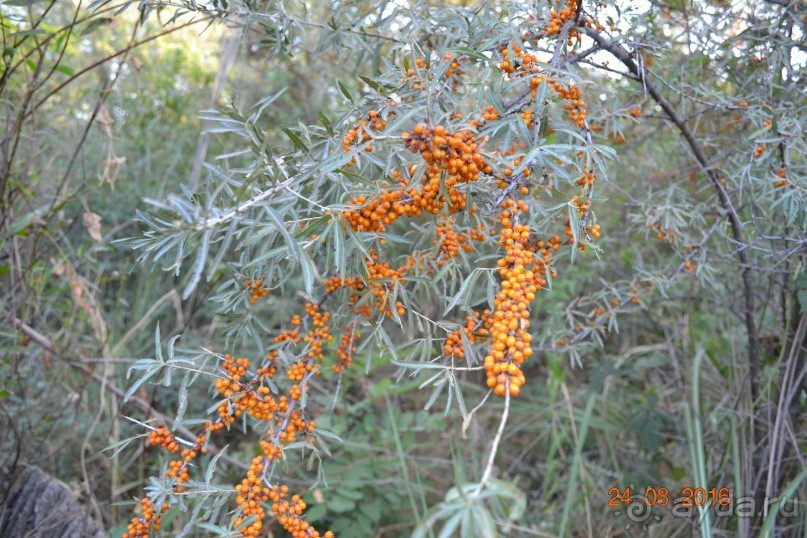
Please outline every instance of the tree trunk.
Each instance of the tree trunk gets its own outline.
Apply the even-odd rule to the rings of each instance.
[[[34,466],[21,465],[14,469],[0,467],[0,534],[0,538],[104,538],[108,535],[80,504],[66,485]]]

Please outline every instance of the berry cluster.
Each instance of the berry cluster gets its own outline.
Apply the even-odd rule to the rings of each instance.
[[[160,425],[150,433],[149,438],[150,445],[158,445],[162,446],[171,453],[177,453],[179,450],[179,446],[171,432],[164,425]]]
[[[419,153],[427,163],[427,174],[421,181],[424,185],[424,189],[431,186],[434,191],[438,191],[441,172],[446,172],[445,185],[448,190],[450,202],[449,208],[452,212],[465,209],[465,196],[460,194],[457,185],[461,183],[470,183],[478,180],[480,173],[490,174],[492,170],[479,151],[473,132],[466,130],[450,133],[442,124],[431,128],[427,125],[417,124],[410,133],[404,133],[402,137],[407,148],[414,153]],[[425,208],[429,203],[421,202]]]
[[[330,317],[330,312],[322,312],[319,306],[308,302],[305,306],[305,312],[310,318],[313,329],[302,339],[308,346],[307,358],[316,359],[320,361],[324,358],[323,348],[324,342],[329,342],[333,340],[328,324]],[[311,372],[314,367],[310,361],[301,361],[307,372]],[[293,376],[290,369],[289,378],[293,380],[299,380],[303,377]]]
[[[151,528],[156,532],[160,530],[161,519],[154,508],[152,502],[147,496],[140,500],[141,517],[137,517],[133,518],[128,525],[127,532],[122,535],[122,538],[132,538],[148,536]],[[163,503],[161,510],[161,514],[168,510],[168,503]]]
[[[401,216],[417,217],[425,212],[437,214],[448,204],[449,213],[466,210],[466,196],[460,189],[459,185],[477,181],[481,172],[489,174],[493,171],[478,150],[474,133],[468,130],[450,134],[445,127],[438,125],[433,128],[419,124],[411,132],[401,135],[407,148],[421,155],[427,164],[426,172],[420,179],[419,185],[401,190],[386,188],[375,198],[369,199],[363,194],[347,202],[358,209],[343,212],[343,216],[354,231],[383,232]],[[406,184],[400,172],[393,174],[393,180],[398,184]],[[410,174],[414,172],[414,165],[408,169]],[[441,182],[445,191],[441,193]]]
[[[495,121],[500,119],[500,115],[493,105],[489,105],[483,112],[483,117],[484,121]],[[479,125],[477,124],[475,127]]]
[[[774,187],[777,188],[783,187],[788,185],[791,183],[786,179],[786,172],[784,167],[780,167],[776,172],[776,176],[783,179],[778,180],[774,183]]]
[[[447,62],[451,62],[445,74],[445,78],[458,77],[466,73],[464,70],[460,69],[461,65],[460,59],[456,57],[454,53],[448,52],[443,59]]]
[[[581,128],[585,128],[586,114],[585,102],[581,98],[583,93],[579,87],[570,83],[565,84],[553,76],[549,75],[541,69],[537,56],[526,51],[516,43],[511,43],[510,47],[513,53],[512,59],[507,46],[501,46],[502,61],[498,66],[507,76],[509,80],[523,79],[529,79],[530,91],[534,102],[539,87],[545,80],[559,97],[567,101],[564,106],[571,120]],[[533,114],[532,110],[524,110],[520,114],[529,128],[534,124]]]
[[[649,228],[656,232],[656,237],[659,241],[673,245],[677,243],[676,236],[681,234],[672,230],[667,230],[663,229],[659,223],[648,224]]]
[[[169,462],[165,476],[181,485],[189,480],[189,464],[198,454],[207,452],[206,442],[209,434],[226,428],[244,413],[256,420],[270,423],[266,433],[259,443],[263,455],[255,459],[244,481],[236,489],[238,506],[243,514],[235,522],[237,527],[253,515],[256,520],[239,531],[242,536],[259,536],[265,519],[264,510],[260,503],[272,500],[271,491],[261,485],[264,466],[282,457],[284,447],[298,440],[301,433],[311,444],[316,440],[310,436],[316,426],[315,421],[307,419],[298,402],[307,386],[305,381],[291,386],[289,396],[274,396],[271,388],[263,383],[275,375],[276,369],[277,351],[270,353],[263,365],[254,372],[250,371],[250,360],[226,355],[221,364],[222,373],[215,382],[216,389],[226,399],[217,407],[218,419],[205,422],[205,432],[197,437],[193,446],[182,451],[179,459]],[[322,342],[331,340],[327,324],[330,314],[321,312],[317,305],[307,304],[305,320],[310,321],[311,329],[306,337],[301,338],[299,328],[283,332],[274,339],[276,343],[306,344],[306,352],[297,354],[297,361],[291,364],[287,372],[290,379],[300,381],[306,374],[319,372],[313,362],[322,359]],[[132,519],[126,538],[148,536],[150,527],[157,531],[159,522],[147,497],[141,500],[144,516]],[[296,536],[320,536],[302,517],[300,512],[293,514],[296,523],[291,522],[287,513],[281,523],[285,528],[301,530],[306,534],[292,534]],[[172,434],[162,425],[150,435],[151,444],[160,444],[173,453],[176,444]],[[291,321],[298,327],[304,322],[298,315]],[[174,492],[182,493],[182,487],[176,484]]]
[[[400,81],[404,84],[411,84],[411,88],[414,90],[425,90],[425,84],[419,80],[414,69],[410,68],[406,70],[406,75]],[[416,58],[416,64],[419,69],[424,69],[426,65],[425,59],[421,58]],[[429,74],[429,79],[433,78]]]
[[[246,287],[249,291],[250,295],[249,303],[253,305],[257,302],[262,298],[266,296],[268,292],[264,287],[263,279],[258,279],[253,281],[251,280],[246,283]]]
[[[463,333],[469,343],[473,344],[478,341],[483,340],[490,335],[490,329],[492,325],[491,310],[485,309],[483,313],[477,316],[469,315],[466,318],[465,326],[448,334],[444,347],[444,355],[460,358],[464,358],[465,354],[463,342]]]
[[[410,192],[399,190],[390,190],[390,185],[385,185],[378,197],[370,200],[364,195],[357,196],[349,201],[349,205],[360,206],[355,210],[343,212],[345,220],[353,230],[367,232],[383,232],[400,217],[406,214],[413,216],[419,213],[412,203],[413,197],[409,196]],[[412,195],[416,194],[416,189],[410,189]]]
[[[582,172],[582,176],[577,180],[576,184],[586,187],[590,187],[594,185],[595,175],[593,171],[588,171],[586,167],[584,167]]]
[[[461,59],[453,53],[450,52],[445,54],[443,59],[448,65],[442,77],[451,83],[451,90],[456,90],[460,82],[460,78],[465,72],[461,67]],[[426,89],[426,85],[422,80],[418,78],[415,69],[407,69],[405,75],[401,80],[403,84],[410,85],[412,90],[420,90],[422,91]],[[425,69],[427,66],[424,58],[416,58],[416,64],[419,69]],[[434,79],[434,76],[430,72],[427,77],[429,81]]]
[[[558,34],[566,22],[573,19],[576,15],[578,7],[577,0],[567,0],[566,5],[559,11],[553,7],[550,12],[550,19],[549,24],[545,31],[546,34],[550,36]],[[570,29],[568,36],[568,45],[573,45],[575,36],[580,41],[580,35],[576,30]]]
[[[531,109],[527,109],[519,113],[524,122],[526,127],[529,128],[533,127],[535,125],[534,116],[534,111]]]
[[[234,522],[236,527],[240,526],[251,517],[255,518],[252,522],[240,531],[242,536],[256,538],[260,536],[266,514],[261,502],[272,502],[271,512],[275,514],[282,527],[290,532],[291,536],[295,538],[333,538],[333,533],[329,530],[322,535],[304,519],[303,515],[306,505],[297,494],[291,497],[291,502],[286,500],[289,490],[287,486],[276,485],[270,488],[265,485],[264,473],[266,469],[266,459],[262,456],[257,456],[252,461],[246,476],[235,488],[237,494],[236,503],[241,512]]]
[[[192,446],[181,451],[179,459],[169,461],[166,473],[166,477],[175,481],[174,492],[180,493],[184,490],[181,485],[189,480],[188,466],[198,454],[207,452],[206,442],[208,437],[207,433],[199,434]],[[122,538],[135,538],[148,536],[150,526],[156,531],[159,530],[160,519],[156,514],[148,497],[144,497],[140,500],[142,516],[132,518],[128,527],[128,532],[124,534]],[[160,445],[173,454],[179,452],[179,446],[174,436],[165,426],[161,425],[150,433],[149,439],[150,445]],[[205,432],[213,432],[225,427],[221,422],[213,423],[208,420],[205,424]],[[161,506],[161,512],[165,512],[169,506],[167,502]]]
[[[361,338],[361,333],[357,332],[357,323],[355,320],[346,326],[339,345],[337,352],[340,362],[333,366],[333,370],[338,373],[351,366],[353,354],[356,350],[355,342]]]
[[[282,527],[289,532],[293,538],[333,538],[334,534],[329,530],[322,535],[300,516],[306,508],[306,503],[301,499],[299,495],[293,495],[289,500],[288,495],[289,491],[287,486],[275,486],[268,491],[268,497],[272,502],[272,512],[275,513]]]
[[[567,101],[563,108],[568,112],[570,119],[574,122],[581,128],[585,128],[586,114],[585,102],[581,99],[582,93],[580,87],[570,84],[566,85],[556,80],[552,82],[552,87],[559,96]]]
[[[370,153],[373,149],[373,145],[368,143],[373,137],[373,132],[379,133],[386,128],[387,122],[376,110],[370,110],[365,117],[359,120],[359,125],[348,130],[342,141],[342,149],[344,153],[348,153],[352,150],[352,146],[357,143],[366,144],[363,150]],[[348,164],[349,165],[355,164],[356,160],[354,156]],[[394,111],[390,111],[389,115],[394,114]]]
[[[534,353],[530,345],[532,337],[529,331],[529,305],[535,298],[535,293],[546,285],[545,277],[550,268],[552,253],[542,242],[535,246],[542,249],[543,257],[537,258],[530,237],[530,227],[518,223],[519,214],[529,210],[525,202],[508,198],[503,201],[499,220],[502,227],[499,243],[505,250],[505,254],[497,263],[502,281],[501,289],[495,299],[490,332],[493,344],[483,362],[487,373],[487,384],[498,395],[518,396],[521,387],[526,381],[520,365]]]
[[[184,483],[188,481],[189,477],[187,462],[182,460],[173,460],[169,462],[166,475],[169,479],[175,479],[178,484]],[[175,486],[174,491],[180,494],[184,489],[180,486]]]
[[[537,90],[541,83],[547,79],[547,75],[542,72],[537,56],[533,54],[526,52],[522,47],[515,43],[511,43],[510,47],[515,55],[511,58],[507,45],[499,48],[502,55],[502,61],[498,67],[506,74],[508,79],[513,80],[521,78],[528,78],[532,97],[532,101],[536,99]]]
[[[571,203],[578,213],[581,220],[585,219],[591,206],[591,201],[585,199],[579,195],[575,194],[572,198]],[[575,239],[575,235],[571,221],[568,217],[564,223],[569,244],[576,244],[580,250],[585,250],[586,246],[582,241]],[[600,234],[600,225],[592,226],[587,225],[585,231],[598,238]]]
[[[354,305],[359,302],[362,292],[366,289],[370,289],[373,298],[373,302],[365,302],[361,305],[354,307],[354,313],[369,318],[375,312],[381,312],[388,317],[392,316],[393,307],[391,296],[396,283],[405,284],[405,275],[415,264],[414,258],[410,256],[402,267],[394,268],[388,263],[379,261],[379,253],[375,250],[369,250],[370,258],[366,260],[366,286],[361,277],[342,277],[334,276],[325,282],[325,291],[330,294],[342,289],[352,289],[353,293],[348,297],[348,302]],[[406,313],[400,301],[395,301],[394,308],[400,316]]]
[[[249,371],[249,360],[225,356],[222,366],[225,375],[217,380],[216,389],[227,398],[218,408],[219,416],[217,423],[223,427],[230,424],[238,417],[245,413],[256,420],[270,423],[267,432],[259,443],[262,454],[254,459],[245,479],[236,487],[237,497],[236,502],[243,515],[235,521],[237,527],[252,515],[256,519],[239,532],[244,536],[259,536],[266,514],[260,503],[271,501],[271,491],[263,485],[263,474],[266,465],[283,457],[283,448],[298,439],[299,434],[310,436],[316,426],[315,422],[306,418],[304,410],[297,403],[308,384],[304,381],[291,386],[289,396],[274,396],[270,387],[263,384],[266,378],[275,376],[277,353],[270,353],[265,364],[253,373]],[[327,324],[330,314],[321,312],[319,306],[308,303],[306,307],[306,320],[310,321],[311,329],[306,337],[300,338],[298,329],[286,331],[274,340],[278,343],[307,344],[307,353],[298,354],[296,362],[292,363],[286,373],[291,381],[299,381],[311,372],[318,373],[313,361],[322,358],[322,342],[331,340]],[[298,326],[302,325],[302,320],[297,315],[292,321]],[[316,439],[308,437],[308,441],[313,443]],[[297,514],[299,520],[303,522],[301,514]],[[305,529],[311,527],[305,522]]]
[[[255,520],[240,531],[244,537],[256,537],[260,535],[265,515],[261,502],[268,502],[270,489],[263,485],[264,456],[256,456],[252,461],[245,477],[240,484],[235,486],[236,495],[236,504],[242,513],[233,521],[237,529],[247,519],[255,515]]]
[[[244,413],[258,420],[270,422],[267,437],[276,437],[285,443],[292,442],[298,432],[311,433],[315,426],[315,422],[305,419],[301,410],[295,408],[293,400],[297,400],[294,388],[301,389],[297,384],[292,385],[291,400],[286,396],[275,397],[269,387],[263,384],[264,379],[262,375],[257,373],[263,370],[263,375],[271,377],[275,372],[267,372],[267,364],[254,373],[249,372],[249,358],[235,359],[227,354],[222,365],[225,375],[216,381],[216,389],[227,399],[218,407],[219,423],[227,426]],[[321,346],[321,339],[330,340],[326,325],[329,315],[321,313],[316,305],[307,304],[307,309],[312,320],[313,329],[305,339],[309,344],[308,353],[298,355],[297,361],[292,363],[287,371],[288,378],[293,381],[302,381],[307,374],[316,374],[318,369],[310,358],[320,359],[321,349],[314,346],[315,342]],[[271,461],[277,454],[267,454]]]
[[[470,240],[479,238],[484,239],[485,236],[478,230],[472,230],[470,235],[458,234],[454,226],[454,218],[449,218],[438,223],[436,230],[436,237],[432,244],[439,245],[439,250],[437,260],[438,267],[443,267],[447,261],[457,256],[461,251],[468,252],[472,250]]]

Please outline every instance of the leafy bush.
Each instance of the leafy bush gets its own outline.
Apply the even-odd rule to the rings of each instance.
[[[805,184],[804,15],[798,3],[788,1],[649,5],[569,2],[448,4],[366,2],[320,5],[224,2],[170,4],[172,25],[220,21],[244,30],[243,43],[255,62],[278,62],[271,79],[292,89],[272,88],[251,100],[253,87],[203,117],[221,148],[200,179],[148,198],[138,214],[142,232],[128,240],[146,269],[160,268],[173,277],[172,296],[202,312],[210,326],[172,330],[167,343],[156,328],[156,356],[133,362],[125,396],[151,415],[139,435],[114,444],[116,455],[145,440],[166,450],[124,534],[260,536],[281,527],[294,536],[441,535],[617,535],[643,524],[665,535],[690,525],[646,493],[664,490],[679,502],[687,488],[711,491],[711,510],[689,510],[703,534],[797,532],[805,526],[778,509],[751,517],[723,517],[717,510],[728,487],[735,502],[788,497],[804,490],[803,446],[805,307]],[[160,409],[178,409],[171,417],[155,413],[141,396],[162,382]],[[138,4],[142,21],[163,14],[145,1]],[[178,116],[186,109],[178,101],[169,107]]]

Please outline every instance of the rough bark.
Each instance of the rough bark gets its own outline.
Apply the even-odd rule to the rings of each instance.
[[[107,536],[102,527],[88,513],[65,484],[34,466],[20,465],[13,469],[0,466],[0,534],[0,538],[106,538]]]

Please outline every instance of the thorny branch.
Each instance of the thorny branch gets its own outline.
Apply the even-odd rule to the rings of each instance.
[[[585,28],[586,34],[596,42],[602,49],[607,51],[619,60],[633,75],[637,76],[648,93],[676,126],[686,141],[696,160],[708,178],[717,194],[719,201],[729,220],[733,241],[739,245],[746,245],[740,219],[725,189],[720,181],[720,174],[712,164],[685,121],[655,86],[646,76],[646,68],[639,66],[629,52],[620,44],[610,40],[597,31],[590,28]],[[759,395],[760,362],[758,348],[758,340],[754,315],[754,293],[750,272],[750,264],[745,249],[741,248],[735,252],[742,267],[741,272],[744,300],[744,315],[748,344],[748,356],[752,401],[756,402]]]

